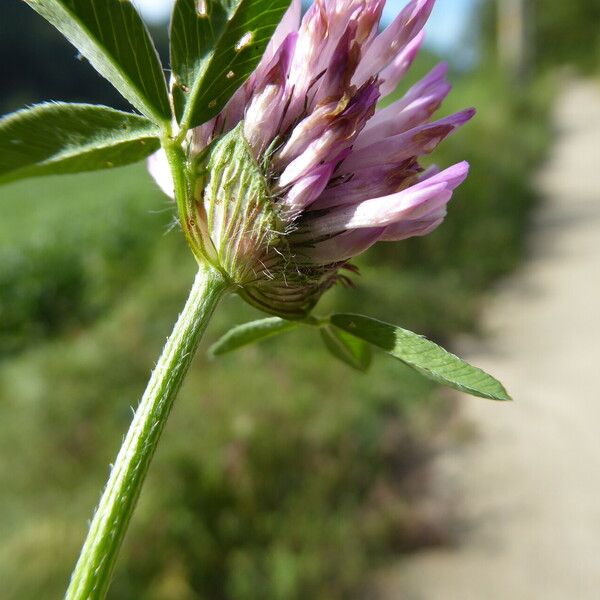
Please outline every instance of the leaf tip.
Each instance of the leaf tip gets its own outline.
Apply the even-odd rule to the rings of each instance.
[[[514,402],[514,398],[510,395],[504,387],[502,387],[502,392],[498,399],[499,401],[506,402]]]
[[[222,349],[222,345],[219,339],[209,347],[206,351],[206,355],[209,360],[214,360],[223,354]]]

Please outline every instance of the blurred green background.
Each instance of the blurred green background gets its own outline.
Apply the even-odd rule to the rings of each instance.
[[[438,436],[457,434],[454,395],[438,389],[380,355],[368,376],[356,374],[329,357],[312,331],[299,331],[211,362],[203,349],[231,326],[259,315],[232,297],[219,310],[172,414],[125,544],[110,597],[155,600],[256,600],[336,599],[360,597],[373,568],[424,545],[443,543],[449,538],[443,515],[427,510],[427,468]],[[23,182],[0,189],[0,579],[3,598],[25,600],[60,598],[84,535],[87,522],[151,368],[185,298],[194,273],[194,264],[175,225],[172,204],[154,187],[142,164],[113,171]],[[454,65],[455,90],[443,108],[444,114],[474,104],[480,115],[434,154],[435,162],[445,166],[466,158],[472,165],[471,176],[453,200],[447,222],[429,238],[376,247],[361,258],[357,290],[335,289],[324,298],[318,310],[356,310],[392,321],[450,345],[457,334],[476,331],[479,307],[490,285],[519,264],[531,209],[536,201],[530,178],[551,139],[547,113],[562,65],[589,71],[598,67],[600,8],[595,0],[532,2],[522,51],[505,53],[497,46],[514,32],[499,31],[495,1],[471,6],[463,45],[475,49],[470,59]],[[123,107],[122,103],[85,62],[74,60],[74,50],[18,0],[5,0],[0,9],[0,48],[3,60],[2,113],[42,99],[96,101]],[[398,94],[439,59],[431,51],[425,53]],[[156,28],[157,39],[164,45],[165,30]]]

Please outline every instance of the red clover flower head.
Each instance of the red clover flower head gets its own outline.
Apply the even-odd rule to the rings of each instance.
[[[216,117],[194,130],[187,140],[194,167],[198,241],[202,257],[227,274],[239,287],[240,294],[251,303],[268,312],[288,318],[300,318],[308,314],[323,292],[345,276],[340,274],[351,259],[379,241],[396,241],[430,233],[443,221],[452,192],[467,176],[468,164],[463,162],[441,171],[435,167],[424,170],[418,158],[433,151],[440,142],[475,115],[472,109],[435,121],[431,118],[449,92],[446,65],[439,65],[398,100],[376,112],[377,101],[394,91],[414,60],[424,39],[423,29],[436,0],[412,0],[383,32],[377,33],[385,0],[316,0],[301,19],[301,1],[294,0],[273,37],[257,69]],[[173,196],[173,185],[164,156],[159,153],[150,158],[150,171],[165,191]]]

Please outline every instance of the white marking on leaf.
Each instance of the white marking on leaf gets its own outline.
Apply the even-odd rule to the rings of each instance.
[[[246,32],[235,45],[234,48],[236,52],[239,52],[245,48],[249,46],[253,38],[254,32]]]
[[[208,17],[208,6],[206,0],[197,0],[196,11],[198,16],[204,18]]]

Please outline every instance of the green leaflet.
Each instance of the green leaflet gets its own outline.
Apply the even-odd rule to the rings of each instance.
[[[300,324],[297,322],[284,320],[277,317],[271,317],[243,324],[235,327],[229,331],[209,348],[209,354],[213,356],[222,355],[242,347],[294,329]]]
[[[365,372],[369,369],[372,359],[372,353],[370,347],[363,341],[339,329],[329,326],[321,326],[320,332],[323,342],[331,354],[355,370]]]
[[[72,43],[100,74],[110,81],[121,94],[142,113],[157,123],[169,123],[171,115],[165,78],[158,55],[148,31],[137,12],[129,0],[25,0],[32,8],[51,23]]]
[[[478,397],[506,401],[511,399],[501,383],[483,371],[470,365],[427,339],[412,332],[400,328],[365,316],[348,314],[340,314],[331,316],[331,324],[369,343],[382,349],[416,370],[426,377],[437,382]]]
[[[135,162],[151,154],[160,147],[156,126],[144,117],[100,106],[82,104],[50,103],[19,111],[0,119],[0,183],[33,176],[79,172],[109,168]]]
[[[171,27],[171,65],[174,77],[172,93],[177,117],[184,130],[204,123],[219,113],[233,94],[250,75],[260,60],[270,39],[291,0],[240,0],[231,5],[225,0],[176,0]]]

